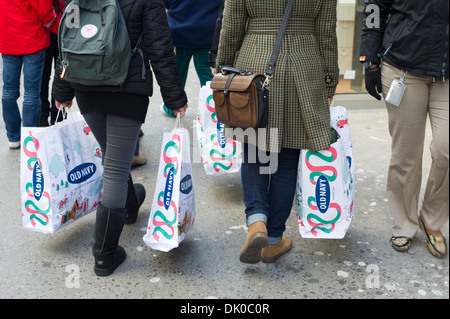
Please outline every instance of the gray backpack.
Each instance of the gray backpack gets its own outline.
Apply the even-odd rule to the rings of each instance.
[[[132,51],[126,24],[119,5],[118,0],[73,0],[66,7],[61,19],[58,37],[58,41],[62,71],[61,78],[71,82],[89,86],[114,86],[121,85],[127,77]]]

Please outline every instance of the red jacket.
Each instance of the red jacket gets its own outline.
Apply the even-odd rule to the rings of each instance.
[[[46,48],[50,45],[50,40],[49,31],[57,35],[60,19],[54,11],[52,3],[52,0],[0,0],[0,53],[8,55],[22,55],[34,53]]]
[[[65,7],[65,0],[53,0],[53,6],[55,11],[59,17],[61,17]]]

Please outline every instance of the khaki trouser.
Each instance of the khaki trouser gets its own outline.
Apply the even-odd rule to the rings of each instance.
[[[449,78],[444,82],[440,79],[433,80],[431,76],[422,76],[407,72],[404,83],[408,86],[399,107],[386,103],[389,120],[389,130],[392,138],[391,157],[388,174],[387,192],[389,207],[393,220],[393,236],[402,236],[413,237],[418,229],[418,204],[422,177],[422,160],[427,114],[429,115],[432,132],[432,141],[430,147],[432,162],[420,213],[427,227],[433,230],[440,230],[449,218]],[[402,71],[384,62],[382,66],[382,75],[383,93],[385,97],[393,79],[399,79]]]

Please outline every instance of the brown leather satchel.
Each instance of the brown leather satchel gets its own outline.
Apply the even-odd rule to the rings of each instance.
[[[275,45],[269,62],[265,74],[259,74],[237,68],[227,67],[222,67],[222,73],[215,75],[211,82],[211,87],[213,90],[213,96],[218,121],[222,123],[233,127],[250,128],[260,128],[268,125],[268,110],[269,91],[268,86],[272,77],[278,55],[282,41],[295,0],[289,0],[285,10],[282,22],[277,35]]]
[[[221,123],[236,127],[247,128],[251,127],[256,128],[266,126],[268,121],[268,88],[264,84],[265,80],[265,76],[261,74],[255,74],[248,71],[232,68],[223,67],[223,74],[217,74],[213,79],[211,83],[217,118]]]

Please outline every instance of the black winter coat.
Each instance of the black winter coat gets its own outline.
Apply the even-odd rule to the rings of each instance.
[[[127,25],[132,47],[136,46],[142,33],[142,38],[138,45],[143,51],[144,59],[137,53],[131,61],[127,79],[121,88],[112,87],[109,91],[107,87],[89,87],[65,81],[58,79],[61,72],[60,64],[57,62],[55,81],[53,87],[53,98],[61,102],[71,100],[74,96],[74,91],[79,92],[97,93],[101,95],[128,94],[144,96],[151,96],[153,92],[152,74],[148,61],[150,60],[151,66],[161,90],[161,95],[166,106],[172,109],[182,108],[188,102],[180,79],[169,27],[163,0],[118,0]],[[145,60],[146,80],[142,79],[142,65]],[[71,1],[66,0],[66,5]],[[110,100],[115,100],[113,95]]]
[[[220,34],[222,26],[223,15],[225,0],[222,0],[221,7],[220,5],[219,11],[219,15],[216,21],[215,30],[213,39],[211,49],[209,53],[209,59],[210,67],[212,68],[216,68],[216,60],[219,42],[220,38]]]
[[[362,31],[362,41],[360,50],[361,62],[374,62],[379,63],[381,59],[398,68],[422,75],[438,77],[449,77],[449,0],[365,0],[365,13],[366,17]],[[374,23],[378,16],[379,27]],[[378,14],[376,8],[380,9]]]

